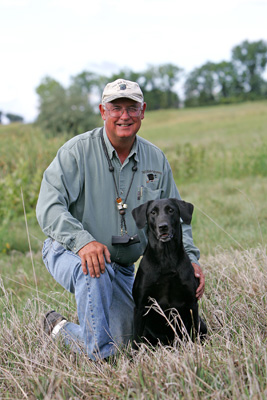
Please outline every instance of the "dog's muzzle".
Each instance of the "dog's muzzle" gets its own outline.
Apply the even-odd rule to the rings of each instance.
[[[173,236],[172,232],[171,234],[169,228],[169,224],[165,222],[160,224],[157,226],[158,236],[157,234],[157,239],[162,242],[166,242],[170,241],[173,237]]]
[[[158,240],[162,242],[166,242],[170,241],[173,237],[173,234],[167,233],[160,233],[157,238],[158,238]]]
[[[166,242],[170,241],[173,237],[172,231],[172,229],[170,229],[170,225],[166,222],[161,222],[157,227],[157,239],[162,242]]]

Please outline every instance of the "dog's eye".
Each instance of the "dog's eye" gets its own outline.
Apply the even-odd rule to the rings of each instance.
[[[152,210],[151,213],[152,215],[156,215],[156,211],[154,210]]]
[[[170,207],[168,211],[170,214],[174,213],[174,210],[171,208]]]

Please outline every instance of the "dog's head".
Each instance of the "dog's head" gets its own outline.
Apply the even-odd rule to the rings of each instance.
[[[177,231],[180,225],[180,217],[185,224],[191,224],[193,209],[194,208],[192,204],[175,198],[170,198],[168,199],[164,199],[149,201],[132,210],[132,214],[135,220],[137,226],[140,230],[145,227],[146,223],[148,224],[148,232],[151,231],[157,239],[163,242],[167,242],[171,240]]]

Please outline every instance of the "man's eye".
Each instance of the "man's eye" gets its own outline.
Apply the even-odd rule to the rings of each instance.
[[[130,112],[137,112],[138,110],[138,108],[134,107],[129,107],[128,110]]]
[[[121,111],[121,108],[120,107],[114,107],[110,110],[113,111],[117,112]]]

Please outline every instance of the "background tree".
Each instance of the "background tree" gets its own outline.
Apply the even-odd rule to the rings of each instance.
[[[64,132],[64,127],[62,123],[63,114],[65,109],[65,105],[66,95],[64,87],[58,82],[54,79],[49,77],[45,77],[37,88],[36,91],[39,96],[39,114],[37,119],[37,123],[41,125],[44,129],[48,130],[53,131],[54,134]]]
[[[240,84],[242,85],[244,92],[252,94],[256,97],[263,94],[263,87],[265,90],[264,80],[262,76],[265,70],[267,62],[267,42],[262,40],[251,42],[244,40],[240,45],[236,46],[232,49],[232,60],[240,78]]]
[[[163,64],[158,66],[149,66],[142,74],[139,79],[139,83],[143,92],[148,106],[148,110],[164,109],[169,108],[175,108],[179,107],[179,98],[178,94],[175,90],[175,86],[178,82],[180,78],[182,70],[181,68],[172,64]]]
[[[214,103],[216,98],[216,79],[214,73],[214,63],[208,62],[202,66],[193,70],[188,76],[186,80],[184,88],[185,90],[185,106],[191,106],[206,105]]]
[[[76,76],[72,77],[71,81],[73,86],[79,87],[84,95],[87,95],[89,103],[93,106],[98,106],[101,100],[102,93],[105,86],[109,79],[105,76],[101,75],[88,71],[84,71]]]
[[[185,83],[185,106],[194,106],[235,102],[243,98],[243,88],[240,82],[240,78],[232,62],[222,61],[222,62],[216,63],[209,62],[200,67],[195,69],[189,74]]]
[[[9,120],[10,123],[17,122],[23,122],[24,120],[25,119],[21,116],[16,114],[11,113],[7,113],[6,115],[5,113],[5,117]]]
[[[57,81],[49,77],[44,78],[36,90],[39,97],[39,114],[37,122],[52,133],[70,132],[76,134],[86,131],[98,125],[101,121],[99,115],[98,105],[101,101],[101,96],[106,83],[121,78],[138,82],[144,94],[149,110],[154,110],[179,107],[180,102],[176,86],[182,76],[183,70],[179,67],[170,63],[155,66],[150,64],[144,71],[136,72],[126,68],[109,77],[88,71],[84,71],[77,75],[72,77],[70,86],[66,89]],[[201,66],[196,68],[188,74],[184,84],[185,106],[195,106],[219,104],[259,98],[267,95],[267,83],[263,78],[267,63],[267,42],[261,40],[254,42],[244,41],[232,49],[232,61],[222,61],[218,63],[208,62]]]
[[[162,108],[179,107],[179,98],[174,88],[179,79],[182,69],[172,64],[164,64],[159,66],[149,66],[144,72],[135,72],[129,69],[123,69],[109,77],[98,75],[88,71],[84,71],[80,74],[72,78],[73,83],[81,87],[82,91],[88,95],[91,103],[94,101],[94,105],[99,104],[104,87],[109,82],[121,78],[133,81],[138,82],[143,92],[148,105],[148,109],[153,110]]]
[[[88,71],[84,71],[76,76],[72,77],[72,81],[73,85],[80,87],[83,93],[87,95],[90,103],[93,106],[98,106],[101,101],[102,93],[105,86],[108,82],[121,78],[129,80],[138,82],[140,77],[140,73],[136,73],[128,69],[125,69],[109,77],[103,75],[99,75],[95,73]]]
[[[53,135],[65,132],[75,135],[91,129],[98,123],[98,119],[93,111],[92,107],[89,103],[88,94],[81,85],[74,83],[66,90],[59,82],[47,76],[37,88],[36,91],[39,96],[39,115],[37,121],[45,130],[50,132]]]
[[[213,69],[214,76],[217,92],[217,100],[221,102],[221,101],[225,102],[234,100],[241,96],[243,91],[242,87],[240,84],[238,75],[236,70],[232,62],[224,61],[217,63],[213,63],[210,69]]]
[[[172,64],[164,64],[159,66],[158,71],[159,69],[159,74],[161,81],[161,89],[167,93],[167,106],[166,108],[174,107],[178,107],[179,103],[179,101],[177,93],[175,93],[175,86],[178,82],[180,78],[181,74],[183,70],[177,66],[176,66]],[[175,97],[173,96],[176,95]]]

